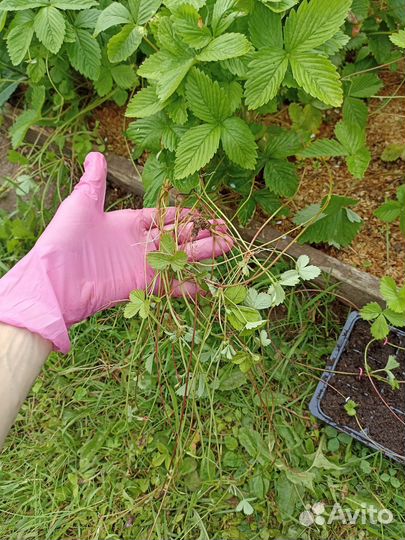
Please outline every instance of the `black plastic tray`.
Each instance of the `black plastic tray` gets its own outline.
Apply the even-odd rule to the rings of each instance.
[[[325,372],[322,375],[321,379],[309,404],[309,410],[313,416],[340,431],[349,435],[358,441],[376,450],[380,451],[388,457],[402,464],[405,464],[405,457],[400,456],[389,449],[371,440],[360,431],[354,429],[348,426],[339,424],[330,418],[322,409],[321,404],[331,378],[342,353],[345,349],[347,343],[351,333],[357,321],[361,318],[358,312],[354,311],[349,315],[337,342],[336,346],[331,356]],[[395,328],[391,328],[392,331],[401,336],[405,337],[405,333]]]

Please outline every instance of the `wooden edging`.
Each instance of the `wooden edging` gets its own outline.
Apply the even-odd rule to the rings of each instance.
[[[282,236],[278,230],[266,225],[257,236],[257,241],[261,243],[272,242],[272,247],[278,250],[284,251],[295,259],[304,254],[309,256],[311,263],[322,269],[323,277],[316,280],[319,285],[337,284],[336,291],[341,301],[358,308],[371,301],[383,302],[379,290],[379,279],[352,266],[342,262],[309,245],[300,245],[288,236]],[[143,171],[141,167],[135,169],[132,162],[125,158],[109,153],[106,157],[108,165],[108,178],[110,182],[127,191],[137,195],[143,195],[144,189],[139,172]],[[50,132],[41,128],[35,127],[30,129],[27,135],[27,140],[34,144],[42,144],[47,138]],[[247,227],[240,230],[243,237],[250,242],[261,227],[260,223],[254,222]],[[6,116],[10,122],[15,115],[7,112]]]

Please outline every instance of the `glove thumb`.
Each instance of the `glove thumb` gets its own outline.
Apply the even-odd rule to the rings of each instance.
[[[84,163],[84,173],[79,182],[75,187],[75,191],[85,195],[94,201],[97,208],[103,212],[106,188],[107,162],[103,154],[96,152],[90,152],[86,157]]]

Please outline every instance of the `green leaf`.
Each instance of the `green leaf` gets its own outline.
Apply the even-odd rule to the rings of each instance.
[[[323,44],[316,49],[328,56],[332,56],[338,52],[341,49],[350,41],[350,37],[346,34],[340,30],[336,34]]]
[[[308,226],[299,239],[300,243],[308,242],[311,243],[327,243],[336,247],[345,247],[350,244],[358,232],[361,226],[361,219],[354,220],[348,216],[346,209],[358,203],[355,199],[333,195],[330,199],[329,203],[327,207],[315,222]],[[294,222],[298,224],[302,221],[303,210],[295,216]],[[315,216],[316,214],[316,205],[314,205]],[[324,198],[321,207],[326,202]]]
[[[290,52],[298,50],[303,51],[309,51],[321,45],[333,37],[342,25],[350,8],[351,0],[335,0],[331,3],[330,0],[304,0],[299,6],[297,10],[292,10],[287,19],[284,30],[284,35],[286,50]]]
[[[387,337],[389,333],[389,327],[385,318],[383,314],[380,314],[375,320],[371,326],[371,333],[374,338],[379,339],[383,339]]]
[[[268,446],[262,437],[257,431],[250,427],[242,426],[239,430],[238,436],[239,442],[250,456],[255,459],[261,464],[263,465],[269,462],[271,458],[271,454],[272,446]]]
[[[252,43],[258,49],[264,48],[281,49],[283,48],[283,41],[281,16],[271,11],[261,3],[256,2],[253,12],[249,18],[249,32]]]
[[[382,312],[382,309],[380,305],[376,302],[371,302],[367,304],[360,310],[360,314],[363,319],[368,321],[376,319]]]
[[[35,110],[26,110],[20,115],[16,119],[10,129],[11,140],[13,149],[15,149],[21,145],[29,128],[36,124],[40,118],[40,113]]]
[[[344,156],[349,155],[347,151],[338,141],[331,139],[318,139],[308,146],[303,150],[298,153],[298,156],[302,158],[326,158],[340,156]]]
[[[389,36],[389,38],[393,44],[401,48],[405,48],[405,29],[402,29],[397,32]]]
[[[394,143],[386,146],[381,156],[381,160],[388,162],[396,161],[399,158],[405,161],[405,144],[398,144]]]
[[[405,326],[405,312],[399,313],[396,312],[390,309],[385,309],[383,313],[386,318],[393,325],[397,327],[401,327]]]
[[[351,97],[363,98],[367,98],[378,94],[383,85],[383,83],[376,74],[372,73],[365,73],[363,74],[354,76],[351,80],[349,90],[348,92]]]
[[[242,15],[238,8],[238,0],[216,0],[213,6],[213,10],[212,14],[211,25],[214,35],[217,36],[221,34],[226,31],[228,27],[232,24],[234,20]]]
[[[125,6],[118,2],[113,2],[103,10],[100,14],[98,18],[94,32],[96,36],[101,32],[106,30],[111,27],[120,24],[125,24],[131,22],[131,14]]]
[[[297,152],[301,149],[302,145],[301,141],[297,133],[290,129],[284,129],[277,126],[271,126],[267,129],[269,141],[265,149],[266,156],[278,159],[283,159],[297,154]]]
[[[138,25],[145,25],[155,14],[159,8],[161,4],[161,0],[129,0],[129,6],[134,19]]]
[[[287,197],[292,197],[295,193],[298,187],[299,181],[298,175],[294,164],[286,160],[275,159],[271,159],[266,162],[264,170],[264,179],[267,186],[271,191],[279,195]]]
[[[48,4],[48,0],[3,0],[0,4],[0,11],[16,11],[32,9],[44,6]]]
[[[174,28],[176,32],[182,39],[187,44],[196,49],[200,49],[208,45],[212,39],[211,33],[208,27],[203,25],[203,21],[197,10],[193,6],[187,5],[182,5],[176,11],[174,17]]]
[[[221,140],[223,148],[229,159],[240,166],[246,169],[254,169],[257,157],[257,148],[253,134],[244,120],[238,117],[227,118],[222,124],[221,131]]]
[[[288,65],[288,61],[285,51],[281,49],[280,50],[265,48],[254,54],[253,60],[249,63],[249,67],[245,90],[246,102],[249,109],[255,109],[267,103],[277,95],[282,81],[286,73]]]
[[[394,279],[389,276],[384,276],[380,281],[380,292],[382,296],[387,303],[387,306],[392,310],[396,312],[401,313],[405,311],[405,286],[400,289],[397,286]]]
[[[221,127],[210,124],[203,124],[189,129],[181,139],[176,152],[175,173],[175,178],[183,178],[192,174],[207,164],[211,159],[217,150],[219,145],[221,134]]]
[[[296,262],[296,269],[299,275],[302,280],[312,280],[319,276],[321,272],[320,268],[316,266],[309,264],[310,260],[308,256],[304,254],[299,256]]]
[[[362,179],[368,167],[371,160],[371,154],[369,150],[365,145],[353,154],[347,157],[346,160],[349,171],[355,178]]]
[[[260,310],[261,309],[267,309],[271,307],[273,303],[273,299],[271,295],[261,292],[257,292],[257,290],[252,287],[250,287],[247,292],[245,300],[245,304],[249,307]]]
[[[74,26],[81,28],[94,30],[101,12],[97,9],[86,9],[79,12],[74,21]],[[66,40],[66,34],[65,36],[65,42]]]
[[[243,306],[238,305],[229,309],[228,318],[229,322],[236,330],[241,331],[247,328],[249,324],[259,322],[261,321],[261,317],[259,312],[255,309]]]
[[[135,71],[133,67],[129,65],[118,65],[111,68],[111,73],[114,80],[118,87],[125,89],[129,89],[133,87],[138,83],[138,79],[136,75]]]
[[[359,126],[350,122],[343,122],[341,121],[336,124],[335,129],[335,133],[337,138],[346,150],[349,155],[353,155],[364,147],[365,143],[365,131]]]
[[[387,223],[391,223],[400,217],[401,213],[401,208],[400,204],[396,201],[388,201],[380,206],[374,213],[374,215],[383,221]]]
[[[262,0],[269,9],[276,13],[282,13],[297,4],[299,0]]]
[[[27,21],[26,23],[17,25],[10,30],[7,36],[7,48],[12,64],[15,66],[19,65],[24,59],[27,53],[31,43],[34,32],[33,21]]]
[[[157,78],[157,83],[156,85],[158,97],[163,101],[170,97],[176,90],[194,63],[194,58],[190,57],[175,57],[167,55],[161,66],[162,70]]]
[[[98,5],[97,0],[52,0],[51,3],[54,7],[64,10],[81,10],[90,8],[94,6]]]
[[[142,89],[132,98],[128,104],[125,115],[128,117],[144,118],[153,115],[162,110],[165,106],[165,102],[159,100],[156,93],[156,90],[153,86],[149,86]]]
[[[188,75],[186,85],[186,96],[189,106],[196,117],[205,122],[214,123],[219,123],[230,115],[233,111],[229,106],[229,99],[224,89],[220,87],[217,81],[212,81],[210,77],[198,69],[194,67]]]
[[[199,61],[205,62],[218,61],[242,56],[248,53],[251,49],[251,45],[247,38],[243,34],[237,33],[227,33],[213,39],[196,57]]]
[[[234,285],[236,286],[227,287],[225,290],[224,295],[225,301],[227,301],[231,303],[232,304],[240,304],[245,300],[247,293],[247,288],[241,285]]]
[[[56,54],[61,47],[64,39],[65,31],[65,21],[61,12],[57,9],[51,6],[47,6],[40,9],[35,17],[34,24],[35,33],[39,40],[51,53]]]
[[[111,37],[107,45],[107,54],[110,62],[115,63],[125,61],[130,55],[134,53],[139,46],[145,34],[145,31],[143,27],[128,23],[118,33]]]
[[[336,68],[329,60],[321,55],[306,51],[302,52],[298,50],[290,54],[290,62],[293,76],[297,82],[307,93],[328,105],[337,107],[342,104],[343,96],[343,91]]]
[[[79,29],[75,28],[76,40],[74,43],[69,43],[66,45],[69,59],[73,67],[83,75],[92,80],[98,80],[100,74],[101,60],[101,51],[98,43],[95,38],[93,38],[89,32],[83,29]]]
[[[343,106],[343,121],[353,123],[358,125],[363,129],[365,129],[367,123],[368,115],[368,109],[366,104],[360,99],[348,96],[344,99]]]
[[[125,306],[124,313],[124,317],[131,318],[138,314],[142,319],[146,319],[148,317],[150,310],[150,302],[146,298],[145,291],[141,290],[135,290],[130,293],[130,302]]]
[[[144,165],[142,176],[142,180],[145,190],[143,202],[144,207],[153,208],[157,206],[159,199],[162,187],[167,176],[167,168],[165,163],[157,159],[156,155],[150,155]]]

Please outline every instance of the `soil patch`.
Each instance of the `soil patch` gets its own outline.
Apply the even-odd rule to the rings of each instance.
[[[366,435],[374,442],[385,447],[399,455],[405,456],[405,384],[400,384],[398,390],[392,389],[387,382],[373,379],[374,386],[364,372],[364,350],[371,339],[370,328],[369,324],[364,321],[360,321],[355,324],[345,348],[335,368],[337,372],[353,373],[353,375],[334,374],[330,379],[326,392],[320,404],[322,411],[330,417],[333,421],[342,426],[347,426]],[[389,355],[394,355],[401,366],[393,371],[397,379],[401,381],[405,381],[405,351],[383,342],[374,342],[368,349],[367,361],[372,371],[386,367]],[[356,417],[349,416],[344,408],[345,403],[348,397],[358,404]],[[405,337],[392,332],[389,337],[389,343],[405,348]]]

